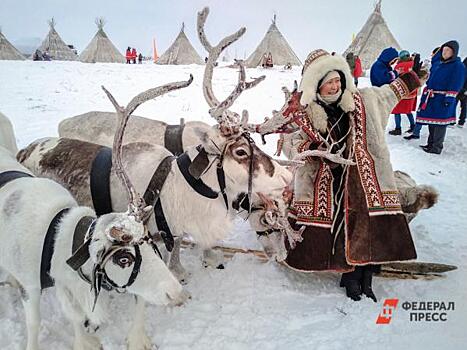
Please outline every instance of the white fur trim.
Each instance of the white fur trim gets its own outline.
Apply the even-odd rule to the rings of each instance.
[[[343,93],[339,105],[343,111],[347,113],[355,110],[355,104],[354,100],[353,95],[347,88]]]
[[[326,75],[323,79],[321,83],[320,87],[322,86],[328,81],[332,79],[340,77],[339,73],[338,72],[334,70],[326,74]]]
[[[307,105],[306,112],[308,117],[312,123],[314,128],[319,131],[322,132],[326,132],[328,117],[323,107],[314,102]]]
[[[300,102],[303,105],[309,104],[317,99],[316,93],[318,89],[318,83],[325,75],[334,70],[340,71],[344,74],[346,82],[346,90],[348,90],[352,93],[356,93],[357,89],[354,84],[352,75],[349,67],[345,59],[338,55],[333,56],[329,55],[325,55],[316,59],[307,67],[303,73],[301,82],[298,90],[303,92]]]

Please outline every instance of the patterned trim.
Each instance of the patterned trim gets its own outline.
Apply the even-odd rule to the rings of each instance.
[[[402,213],[398,192],[397,190],[383,191],[382,192],[377,178],[374,162],[368,150],[367,142],[366,123],[366,114],[362,99],[359,94],[354,94],[354,98],[356,109],[353,114],[355,127],[355,156],[360,176],[361,182],[365,195],[370,216],[378,215]]]
[[[333,206],[332,199],[333,195],[332,186],[333,178],[331,170],[328,164],[324,162],[320,162],[320,167],[317,174],[315,179],[314,190],[314,200],[315,208],[314,206],[313,216],[323,218],[326,220],[332,221],[333,209],[332,211]]]
[[[295,122],[307,135],[312,143],[320,142],[320,140],[318,136],[318,132],[314,132],[312,124],[308,115],[306,112],[298,113]]]
[[[383,200],[381,190],[377,180],[374,162],[368,151],[366,136],[367,136],[366,127],[366,114],[361,96],[358,94],[354,94],[354,99],[356,108],[353,114],[355,126],[355,156],[362,184],[366,197],[367,205],[370,210],[383,210]]]
[[[398,78],[389,84],[390,88],[392,89],[398,100],[400,100],[405,96],[409,95],[411,93],[410,92],[407,86],[402,79]]]
[[[314,206],[312,201],[295,201],[289,211],[288,216],[291,218],[295,219],[297,224],[302,225],[323,227],[326,228],[330,228],[332,224],[332,219],[329,217],[318,217],[313,215],[314,211]]]
[[[456,122],[456,118],[455,116],[453,117],[440,119],[436,118],[422,117],[417,116],[416,121],[417,123],[424,124],[440,125],[443,126],[452,124]]]
[[[304,64],[302,71],[302,76],[304,72],[308,67],[311,63],[320,57],[325,56],[329,56],[330,54],[326,51],[322,49],[318,49],[311,52],[307,57]]]

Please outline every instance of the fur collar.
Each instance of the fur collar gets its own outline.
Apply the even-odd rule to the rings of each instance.
[[[344,74],[346,82],[346,87],[342,95],[341,100],[338,105],[346,113],[354,111],[355,109],[353,94],[359,92],[355,86],[350,69],[345,59],[338,55],[332,56],[328,54],[324,54],[319,56],[308,64],[303,71],[302,78],[299,89],[302,93],[300,104],[307,105],[306,110],[308,116],[314,128],[322,132],[326,131],[327,123],[327,116],[325,110],[317,102],[317,93],[319,81],[330,71],[335,70],[342,72]],[[312,52],[309,57],[313,55]]]

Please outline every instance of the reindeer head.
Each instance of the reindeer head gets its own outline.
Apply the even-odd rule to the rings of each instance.
[[[249,208],[248,198],[244,195],[239,196],[233,204],[234,208],[238,211],[240,216],[249,221],[251,228],[255,231],[264,251],[268,258],[279,262],[285,260],[287,255],[286,239],[292,250],[295,246],[295,242],[302,240],[302,236],[303,229],[296,231],[292,229],[287,219],[287,206],[283,198],[258,193],[253,198],[253,202],[251,206],[251,211],[249,214],[247,209]]]
[[[109,286],[119,291],[125,291],[129,293],[139,295],[149,302],[157,305],[180,304],[185,300],[186,295],[177,279],[172,274],[159,255],[157,248],[148,233],[144,224],[135,217],[126,213],[110,213],[100,217],[93,223],[89,247],[90,258],[93,264],[93,287],[96,298],[102,285],[103,289]]]
[[[209,113],[219,123],[208,132],[200,135],[203,148],[207,153],[219,157],[219,164],[225,171],[227,188],[237,194],[247,189],[250,195],[253,187],[257,191],[269,193],[272,189],[281,191],[283,187],[289,183],[292,177],[291,173],[258,148],[248,133],[248,112],[244,110],[241,117],[229,109],[242,92],[254,87],[264,80],[265,76],[257,78],[250,82],[246,82],[246,74],[243,61],[236,61],[239,71],[238,83],[233,91],[224,101],[220,102],[215,96],[212,86],[213,70],[216,62],[222,51],[238,39],[245,33],[246,29],[242,28],[235,33],[222,39],[215,47],[210,44],[203,28],[209,13],[209,8],[204,8],[198,15],[197,27],[199,39],[209,54],[205,70],[203,82],[203,93],[210,108]]]
[[[89,245],[89,256],[93,264],[91,279],[91,284],[96,301],[102,287],[124,291],[139,295],[149,302],[164,305],[171,303],[179,304],[187,297],[183,292],[182,287],[169,270],[163,261],[154,239],[148,232],[145,222],[152,208],[146,204],[143,198],[136,191],[122,165],[122,142],[125,128],[130,116],[139,105],[148,100],[173,90],[188,86],[192,81],[192,75],[188,81],[169,84],[145,91],[132,99],[126,108],[121,107],[109,91],[102,87],[117,111],[119,122],[114,139],[112,158],[112,167],[122,182],[127,191],[129,201],[127,213],[112,213],[104,215],[95,220],[88,232],[86,241]]]

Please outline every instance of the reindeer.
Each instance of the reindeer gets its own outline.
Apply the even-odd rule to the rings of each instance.
[[[164,122],[138,116],[132,116],[125,134],[124,143],[142,142],[152,144],[161,145],[177,156],[181,154],[190,147],[200,144],[200,132],[208,132],[211,126],[206,123],[198,121],[181,121],[180,125],[169,125]],[[70,138],[110,146],[112,141],[112,135],[116,127],[116,114],[112,112],[91,111],[86,113],[65,119],[60,122],[58,128],[59,136],[63,138]]]
[[[234,200],[241,193],[257,192],[270,193],[274,192],[281,193],[283,188],[291,181],[291,173],[276,162],[258,148],[247,134],[241,131],[241,122],[239,116],[227,110],[244,90],[254,87],[264,78],[260,77],[251,82],[246,82],[244,66],[240,64],[239,80],[235,89],[225,101],[219,102],[213,94],[211,82],[214,64],[222,51],[246,32],[244,28],[224,39],[215,47],[211,47],[205,38],[202,29],[203,23],[199,22],[200,34],[210,51],[205,73],[203,86],[206,98],[211,108],[210,113],[219,123],[207,131],[194,130],[201,142],[199,147],[189,147],[184,155],[168,165],[170,169],[164,184],[158,196],[169,227],[173,234],[180,237],[188,232],[202,247],[209,247],[216,241],[224,238],[231,229],[235,213],[224,199]],[[52,178],[61,183],[72,192],[80,203],[92,204],[89,171],[96,154],[100,150],[101,146],[76,140],[50,138],[37,141],[18,154],[18,159],[36,174]],[[123,145],[123,160],[129,174],[139,192],[144,194],[155,171],[163,160],[171,154],[162,147],[140,143]],[[212,198],[208,199],[194,190],[184,177],[194,177],[185,170],[180,170],[187,165],[182,162],[191,163],[198,168],[199,183],[211,190]],[[110,178],[110,188],[112,207],[116,209],[122,206],[121,189],[112,171]],[[225,175],[225,185],[219,183],[217,170],[222,170]],[[155,231],[154,215],[150,221],[151,232]],[[125,112],[132,113],[135,108],[129,108],[134,103],[130,102]],[[112,100],[119,113],[121,108]],[[208,212],[210,219],[205,219]],[[203,14],[207,17],[207,9]]]
[[[102,348],[99,339],[93,334],[108,317],[109,311],[107,307],[108,291],[127,292],[138,296],[151,303],[159,305],[181,304],[187,296],[182,287],[163,262],[144,222],[151,209],[137,193],[122,166],[121,151],[121,139],[126,121],[123,117],[115,139],[112,161],[129,199],[126,213],[114,212],[97,217],[91,208],[79,206],[74,198],[64,187],[49,179],[34,177],[29,170],[17,162],[7,149],[0,147],[0,268],[6,270],[11,284],[20,290],[26,318],[27,330],[27,350],[38,350],[38,337],[40,322],[40,298],[42,290],[54,285],[58,299],[65,314],[73,324],[75,336],[73,346],[75,350],[92,350]],[[137,330],[131,329],[129,339],[129,349],[144,349],[143,339],[136,337]]]

